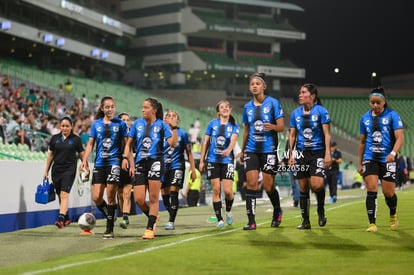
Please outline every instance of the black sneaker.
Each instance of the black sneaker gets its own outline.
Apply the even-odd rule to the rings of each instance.
[[[318,221],[318,223],[320,227],[324,227],[325,226],[327,222],[327,218],[324,216],[319,216]]]
[[[280,210],[277,215],[273,216],[272,222],[271,223],[271,227],[279,227],[280,223],[281,225],[282,218],[282,214],[283,214],[282,210]]]
[[[297,225],[297,229],[302,230],[307,230],[311,229],[311,224],[308,222],[302,222],[302,224],[298,226]]]
[[[254,224],[248,224],[242,228],[244,229],[242,230],[256,230],[256,223],[252,223]]]
[[[102,238],[103,239],[114,239],[114,235],[113,231],[106,230],[103,235]]]

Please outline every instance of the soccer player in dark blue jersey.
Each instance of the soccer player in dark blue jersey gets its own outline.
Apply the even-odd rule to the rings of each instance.
[[[278,132],[284,131],[284,115],[283,110],[278,100],[264,94],[267,87],[264,73],[256,73],[250,76],[249,89],[254,98],[244,105],[243,117],[244,129],[242,148],[242,153],[240,159],[244,164],[246,175],[246,210],[248,218],[248,224],[242,229],[247,230],[256,230],[255,214],[256,204],[256,195],[258,188],[259,171],[263,175],[262,184],[273,206],[273,214],[271,227],[279,227],[282,219],[282,210],[280,206],[280,201],[279,194],[275,186],[275,177],[278,160],[276,151],[278,146]]]
[[[369,100],[371,109],[363,115],[360,120],[360,133],[359,156],[358,170],[363,177],[367,189],[366,206],[369,222],[370,224],[366,232],[377,232],[376,220],[377,208],[377,202],[378,182],[380,179],[385,200],[390,212],[390,226],[392,231],[398,229],[397,204],[397,197],[395,193],[395,181],[397,165],[397,155],[402,146],[404,141],[403,130],[403,123],[398,113],[388,107],[383,88],[376,88],[369,94]]]
[[[303,219],[302,224],[297,227],[297,229],[311,229],[311,225],[309,217],[310,200],[309,195],[310,187],[315,192],[317,200],[318,224],[322,227],[326,225],[327,220],[325,216],[324,206],[325,202],[325,189],[324,184],[325,168],[331,166],[330,144],[331,140],[330,129],[330,119],[328,111],[322,106],[319,98],[317,87],[313,84],[305,84],[300,88],[299,97],[300,106],[292,112],[290,122],[289,145],[289,159],[288,163],[290,170],[294,171],[299,182],[300,190],[300,198],[299,202]]]
[[[127,126],[125,122],[115,116],[116,109],[115,100],[110,96],[103,96],[99,109],[95,116],[95,119],[91,127],[88,141],[85,152],[85,157],[81,165],[81,169],[87,167],[87,161],[96,143],[96,155],[92,180],[92,198],[99,210],[105,214],[107,221],[106,226],[106,231],[104,232],[103,239],[113,239],[114,235],[113,231],[116,206],[116,198],[120,175],[120,168],[122,156],[122,142],[126,142],[127,134]],[[105,187],[107,195],[107,204],[103,198]]]
[[[130,176],[135,175],[134,188],[134,199],[144,213],[148,214],[148,221],[146,229],[142,237],[144,239],[154,239],[156,227],[159,217],[159,195],[161,187],[161,180],[164,175],[165,168],[164,165],[164,138],[170,146],[174,147],[177,143],[178,138],[177,131],[177,124],[168,125],[163,119],[163,108],[161,103],[157,100],[153,98],[148,98],[143,101],[141,110],[142,118],[136,120],[132,126],[128,134],[128,138],[124,150],[122,168],[127,171],[128,165],[128,159],[131,154],[132,143],[135,142],[136,147],[135,162],[135,166],[130,166]],[[145,201],[146,191],[148,189],[150,202],[149,209]]]
[[[192,182],[196,180],[196,175],[194,159],[191,150],[191,144],[189,141],[188,135],[184,130],[177,126],[178,143],[174,147],[169,145],[167,141],[164,141],[164,150],[165,172],[162,182],[161,192],[164,205],[169,213],[169,220],[165,227],[166,230],[174,230],[175,228],[174,224],[179,206],[179,190],[183,188],[183,183],[186,169],[185,164],[185,157],[184,152],[186,153],[188,162],[189,161],[192,178],[191,176]],[[180,120],[177,111],[169,110],[163,120],[169,124],[171,131],[171,125],[179,125]]]
[[[205,133],[205,137],[201,153],[199,168],[200,172],[206,169],[207,173],[207,177],[211,182],[213,194],[212,197],[214,211],[218,221],[217,228],[224,228],[224,221],[221,212],[222,207],[221,188],[221,182],[223,186],[225,198],[226,212],[226,221],[230,226],[233,222],[233,217],[231,211],[234,199],[234,195],[232,189],[234,177],[234,156],[233,149],[236,144],[239,132],[239,127],[231,113],[231,107],[229,101],[222,100],[217,103],[216,108],[217,118],[209,122]]]

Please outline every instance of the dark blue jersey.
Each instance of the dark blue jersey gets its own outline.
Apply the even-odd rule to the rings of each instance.
[[[172,136],[171,131],[167,123],[160,119],[156,119],[152,124],[148,124],[144,118],[141,118],[136,120],[129,131],[128,136],[136,140],[136,148],[135,163],[137,163],[143,159],[149,158],[154,159],[163,159],[163,146],[164,139],[167,139]]]
[[[166,170],[181,169],[185,169],[185,162],[184,153],[186,146],[190,145],[188,135],[185,131],[178,127],[177,132],[178,138],[178,142],[176,147],[171,147],[166,140],[165,138],[164,141],[164,160],[165,168]]]
[[[278,133],[274,131],[265,131],[264,128],[263,123],[269,123],[276,124],[277,119],[284,117],[283,110],[278,100],[267,95],[261,105],[255,107],[253,99],[244,105],[243,117],[242,119],[243,123],[249,126],[247,141],[244,150],[245,152],[266,153],[273,153],[277,149],[278,143]]]
[[[297,135],[296,148],[303,151],[306,150],[321,150],[325,149],[325,139],[322,126],[324,124],[330,124],[330,119],[328,111],[321,105],[315,104],[307,115],[304,112],[304,107],[302,106],[299,107],[292,112],[290,120],[290,127],[296,129]]]
[[[214,119],[209,122],[207,126],[205,134],[210,137],[210,143],[207,154],[207,161],[210,162],[228,164],[234,164],[234,156],[233,151],[227,156],[223,156],[222,152],[229,147],[231,140],[233,134],[239,135],[239,127],[237,123],[233,125],[233,124],[229,122],[226,124],[221,124],[220,119]]]
[[[101,118],[94,121],[91,127],[89,137],[94,138],[96,145],[96,153],[95,166],[100,167],[116,165],[120,165],[122,154],[122,143],[123,139],[127,136],[127,126],[125,122],[118,118],[113,118],[111,122],[107,124],[105,124],[102,118]]]
[[[399,115],[391,109],[385,108],[384,112],[378,116],[373,116],[371,110],[362,115],[360,122],[360,134],[366,136],[365,145],[365,149],[363,155],[363,160],[372,160],[386,163],[386,156],[392,151],[395,141],[394,130],[403,129],[403,123]]]

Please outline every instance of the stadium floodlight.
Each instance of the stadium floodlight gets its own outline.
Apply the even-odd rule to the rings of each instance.
[[[57,38],[55,41],[56,46],[61,47],[63,47],[65,44],[65,39],[63,38]]]
[[[11,22],[9,21],[2,21],[1,24],[1,30],[5,31],[11,29]]]
[[[100,53],[100,50],[96,48],[95,48],[91,50],[91,56],[94,57],[99,57]]]
[[[102,53],[101,51],[100,57],[102,60],[106,60],[108,58],[109,54],[108,52],[104,51]]]
[[[53,40],[53,35],[49,33],[47,33],[43,35],[43,42],[47,43],[51,43]]]

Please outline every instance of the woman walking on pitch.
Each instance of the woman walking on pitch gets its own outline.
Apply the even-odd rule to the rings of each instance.
[[[148,221],[146,229],[142,237],[144,239],[154,239],[157,220],[159,216],[159,195],[161,187],[161,179],[164,175],[165,168],[163,151],[165,139],[168,144],[173,147],[177,144],[178,137],[177,132],[177,125],[175,121],[169,121],[170,125],[163,121],[163,109],[162,104],[155,99],[151,98],[146,98],[142,104],[142,118],[136,120],[128,133],[128,137],[123,156],[122,167],[125,171],[128,167],[128,159],[131,154],[131,148],[134,141],[136,145],[135,166],[130,166],[130,176],[135,175],[134,188],[134,199],[141,209],[148,217]],[[145,201],[146,191],[148,188],[150,203],[149,209]]]
[[[113,239],[114,235],[113,231],[116,206],[116,197],[120,175],[120,167],[122,156],[122,142],[126,142],[127,132],[127,126],[125,122],[115,116],[116,108],[114,99],[110,96],[106,96],[102,98],[99,109],[95,116],[95,120],[90,129],[89,139],[86,148],[85,157],[82,162],[81,169],[87,167],[87,161],[96,143],[96,157],[93,171],[92,186],[92,199],[98,208],[106,217],[106,229],[103,235],[103,239]],[[106,189],[108,203],[102,198],[106,187]]]
[[[131,209],[131,194],[133,178],[129,174],[129,169],[126,171],[122,169],[120,172],[120,179],[118,189],[118,196],[119,208],[122,213],[122,220],[119,224],[120,228],[127,229],[129,222],[129,217]],[[128,113],[123,112],[118,115],[118,119],[119,118],[126,123],[128,132],[131,126],[131,122],[130,117]],[[123,145],[121,152],[123,152],[124,144]],[[131,159],[131,163],[133,163],[133,159]],[[130,163],[128,163],[128,167],[130,167]]]
[[[318,94],[317,87],[313,84],[305,84],[300,88],[299,97],[300,106],[292,112],[290,122],[289,145],[289,159],[288,163],[290,170],[294,171],[299,182],[300,194],[299,204],[301,209],[301,214],[303,219],[302,224],[296,228],[302,230],[311,229],[311,225],[309,217],[310,197],[309,192],[311,187],[315,193],[317,200],[318,223],[320,227],[324,227],[327,221],[325,214],[324,206],[325,196],[325,190],[324,183],[325,169],[331,166],[330,144],[331,137],[330,132],[330,119],[328,111],[322,106]]]
[[[369,222],[370,224],[366,232],[377,232],[376,220],[377,208],[377,203],[378,181],[380,180],[386,204],[389,208],[391,230],[395,230],[398,228],[397,205],[397,197],[395,193],[396,162],[398,153],[402,146],[404,141],[403,130],[403,123],[397,112],[388,108],[384,90],[383,88],[376,88],[369,94],[369,100],[371,109],[363,115],[360,120],[360,132],[359,155],[358,171],[363,176],[367,191],[366,206]]]
[[[174,147],[169,145],[167,141],[164,141],[164,151],[165,173],[162,182],[162,188],[161,190],[163,202],[165,207],[169,213],[169,220],[165,227],[166,230],[171,230],[175,229],[174,224],[179,205],[178,194],[179,196],[179,190],[183,188],[183,184],[185,172],[185,163],[184,152],[186,153],[190,166],[191,181],[195,181],[196,177],[194,159],[191,150],[191,144],[189,141],[188,134],[183,130],[177,126],[175,126],[177,131],[178,139]],[[171,130],[175,130],[170,125],[178,125],[180,121],[178,113],[175,111],[170,110],[165,115],[164,120],[170,127]]]
[[[72,129],[73,127],[73,123],[70,117],[64,117],[60,119],[60,125],[61,133],[52,136],[49,145],[49,149],[44,176],[44,180],[48,180],[48,176],[51,165],[52,167],[51,177],[52,175],[52,181],[59,199],[59,203],[60,207],[58,220],[54,224],[60,229],[70,224],[70,220],[68,214],[69,195],[76,175],[77,163],[77,158],[83,160],[85,155],[80,137],[73,133]],[[89,170],[88,166],[84,167]]]
[[[259,172],[262,172],[262,184],[273,206],[273,213],[271,227],[279,227],[282,220],[282,210],[280,206],[280,201],[279,194],[274,184],[278,160],[276,152],[278,145],[278,132],[284,131],[284,116],[282,108],[278,100],[264,94],[267,87],[265,73],[256,73],[250,76],[249,89],[253,97],[244,107],[243,116],[244,130],[242,147],[241,162],[244,162],[246,177],[246,210],[248,218],[248,224],[242,229],[247,230],[256,230],[255,214],[256,204],[256,195],[258,188]]]
[[[208,123],[202,148],[199,169],[202,172],[205,168],[207,172],[207,177],[211,182],[213,194],[212,198],[214,211],[218,222],[216,227],[220,228],[224,227],[224,221],[221,212],[222,205],[221,190],[221,182],[222,182],[225,196],[226,218],[227,224],[231,225],[233,221],[231,210],[234,199],[234,195],[232,191],[234,172],[234,156],[233,149],[236,143],[239,132],[239,127],[231,113],[231,107],[229,101],[224,100],[217,102],[216,111],[218,118],[213,120]],[[204,165],[207,160],[207,166]]]

